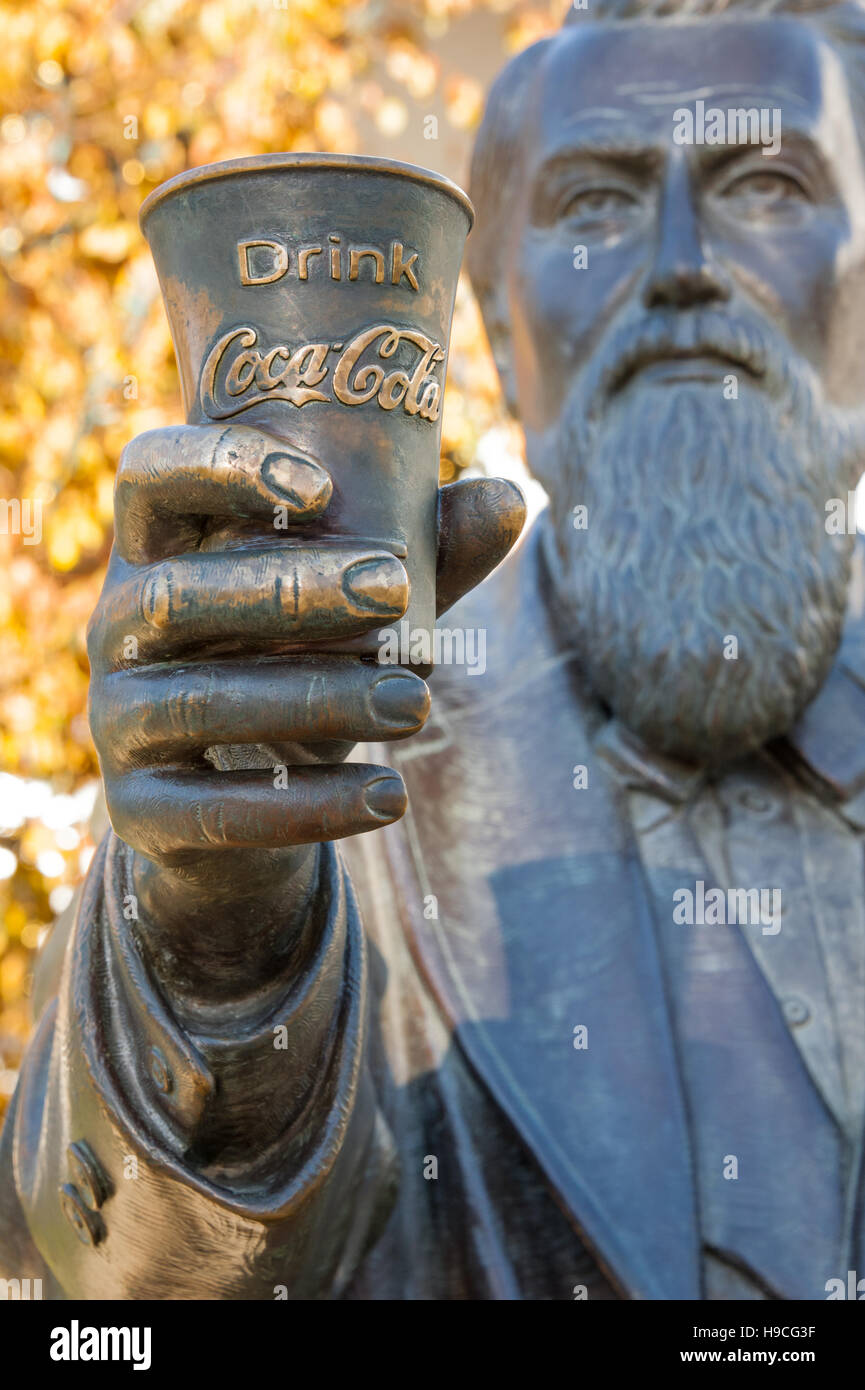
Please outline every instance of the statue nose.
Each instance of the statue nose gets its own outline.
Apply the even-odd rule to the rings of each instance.
[[[724,302],[730,298],[731,286],[727,276],[714,258],[707,253],[686,167],[682,164],[671,170],[665,183],[658,218],[657,239],[652,263],[643,288],[642,299],[647,308],[685,308],[712,302]]]
[[[647,308],[675,308],[682,309],[698,305],[726,301],[730,296],[729,288],[708,262],[682,259],[655,266],[644,290],[643,299]]]

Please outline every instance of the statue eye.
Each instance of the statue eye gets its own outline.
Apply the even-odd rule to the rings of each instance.
[[[757,172],[746,173],[736,178],[722,190],[722,197],[744,199],[753,205],[762,207],[806,201],[807,196],[801,185],[791,176],[783,173],[762,170]]]
[[[560,216],[571,219],[598,220],[612,219],[636,207],[636,200],[624,190],[616,187],[596,187],[579,191],[563,202]]]

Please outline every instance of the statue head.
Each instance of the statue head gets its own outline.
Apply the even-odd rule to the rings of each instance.
[[[509,408],[524,426],[528,465],[550,495],[556,583],[588,679],[597,694],[632,730],[661,751],[710,764],[741,755],[787,730],[826,678],[843,626],[854,536],[830,524],[865,464],[865,6],[789,0],[590,0],[588,9],[573,9],[559,32],[517,55],[493,86],[475,148],[470,189],[479,214],[467,259]]]

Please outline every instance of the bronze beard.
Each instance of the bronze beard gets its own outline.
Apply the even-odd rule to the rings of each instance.
[[[826,534],[826,501],[854,487],[865,458],[864,414],[825,405],[816,375],[766,326],[710,310],[674,320],[656,315],[617,327],[600,346],[563,410],[552,469],[537,470],[548,488],[561,568],[559,582],[589,685],[626,726],[656,750],[704,765],[744,755],[787,730],[820,688],[837,649],[843,625],[854,538]],[[657,353],[700,348],[721,352],[738,380],[738,399],[725,399],[720,385],[687,382],[659,385],[621,375]],[[587,530],[573,528],[573,507],[588,508]],[[726,638],[737,638],[738,657],[725,659]]]

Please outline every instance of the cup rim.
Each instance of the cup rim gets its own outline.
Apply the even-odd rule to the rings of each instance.
[[[156,206],[176,193],[196,184],[243,174],[257,170],[277,170],[297,167],[360,170],[368,169],[373,172],[410,178],[438,189],[458,202],[468,216],[470,232],[475,221],[475,209],[467,194],[447,176],[423,167],[381,156],[299,151],[258,154],[194,167],[175,175],[152,190],[142,202],[139,212],[139,223],[142,233],[146,234],[145,224]]]

